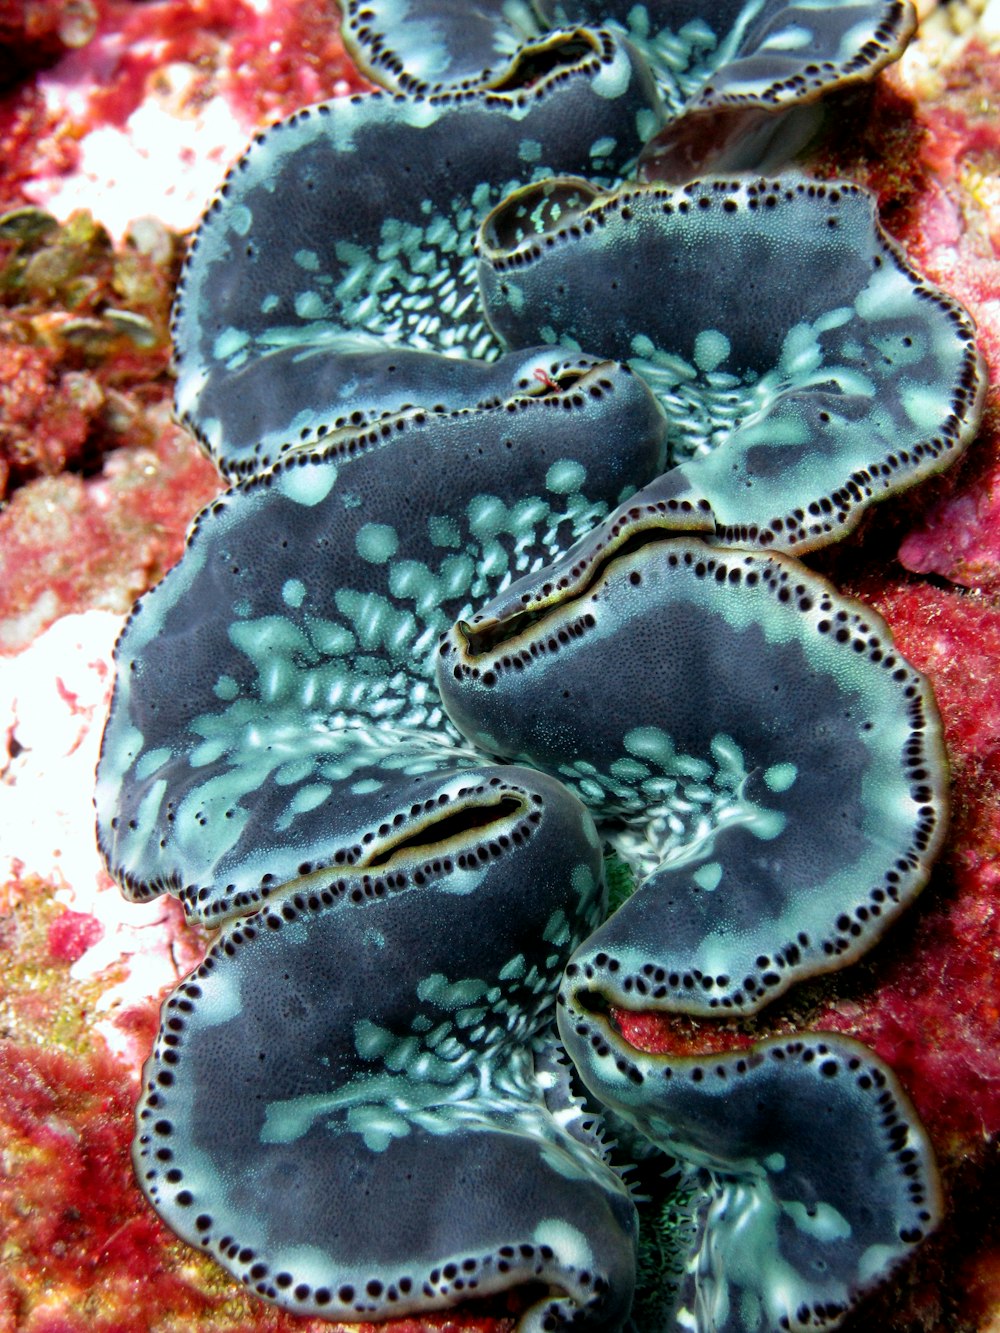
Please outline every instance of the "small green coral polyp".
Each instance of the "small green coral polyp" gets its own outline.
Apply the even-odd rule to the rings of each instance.
[[[940,1204],[928,1141],[888,1070],[855,1042],[811,1033],[716,1057],[673,1061],[636,1052],[608,1021],[608,1005],[714,1015],[753,1012],[797,980],[856,958],[920,889],[942,836],[947,801],[939,725],[927,685],[899,655],[879,618],[772,548],[804,549],[841,536],[869,500],[946,464],[969,438],[982,400],[982,373],[966,313],[916,276],[877,229],[872,201],[853,186],[788,178],[623,186],[650,136],[730,107],[725,129],[873,71],[904,44],[913,16],[905,3],[755,6],[565,2],[512,6],[373,0],[345,5],[348,38],[391,92],[308,108],[260,135],[228,175],[193,240],[174,317],[178,411],[235,485],[196,519],[182,562],[134,608],[116,650],[118,675],[97,778],[98,833],[106,863],[133,900],[174,892],[192,918],[222,927],[204,962],[168,998],[137,1111],[136,1173],[161,1216],[268,1302],[334,1320],[390,1319],[521,1286],[520,1333],[626,1327],[643,1239],[625,1168],[605,1144],[603,1124],[645,1160],[658,1149],[677,1161],[675,1266],[637,1307],[677,1333],[831,1327],[934,1226]],[[602,841],[632,866],[638,889],[608,921]]]

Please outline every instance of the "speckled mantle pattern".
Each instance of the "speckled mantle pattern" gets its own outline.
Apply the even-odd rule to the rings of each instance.
[[[202,516],[176,573],[135,608],[118,648],[118,682],[98,776],[98,829],[107,862],[136,901],[172,890],[195,918],[224,920],[269,898],[277,910],[227,926],[219,950],[168,1002],[137,1114],[136,1171],[152,1202],[182,1236],[212,1252],[266,1300],[335,1318],[433,1309],[463,1293],[542,1281],[552,1290],[522,1313],[521,1328],[620,1327],[633,1298],[630,1268],[650,1249],[599,1139],[573,1166],[582,1102],[558,1114],[544,1093],[552,991],[570,953],[559,1030],[590,1092],[681,1163],[677,1258],[640,1285],[637,1309],[656,1304],[679,1327],[830,1326],[935,1223],[939,1207],[928,1145],[899,1089],[837,1039],[769,1047],[715,1066],[739,1135],[761,1092],[791,1110],[787,1144],[749,1133],[740,1151],[710,1118],[684,1132],[684,1083],[704,1075],[683,1060],[642,1071],[614,1029],[587,1016],[609,1000],[679,1012],[752,1011],[797,979],[849,962],[924,883],[947,805],[931,695],[893,652],[890,636],[792,563],[716,556],[695,540],[671,549],[663,530],[791,548],[836,536],[849,523],[805,523],[833,506],[790,493],[790,517],[756,521],[750,480],[779,471],[763,457],[766,435],[809,458],[831,419],[891,441],[882,476],[919,473],[968,441],[982,397],[978,356],[963,312],[893,259],[850,185],[696,183],[676,193],[640,186],[597,200],[598,184],[567,180],[582,146],[594,169],[622,173],[658,121],[645,65],[608,33],[549,37],[483,88],[308,108],[260,137],[227,177],[192,243],[174,323],[181,411],[240,484]],[[777,264],[762,293],[785,330],[774,414],[763,395],[732,523],[721,500],[684,492],[718,457],[723,478],[736,412],[695,437],[695,457],[652,481],[621,459],[584,456],[601,402],[625,441],[658,437],[622,423],[635,411],[612,378],[632,371],[572,353],[634,354],[668,402],[683,356],[648,319],[626,275],[672,269],[702,232],[696,271],[763,270],[778,241],[816,274],[845,249],[862,271],[842,263],[818,286],[819,309],[794,306],[803,284]],[[368,921],[386,961],[405,956],[400,913],[420,941],[436,937],[451,894],[485,904],[494,880],[514,894],[526,842],[560,887],[543,938],[562,947],[530,965],[507,945],[485,975],[444,983],[479,928],[466,912],[418,977],[389,971],[388,1007],[352,1021],[343,1053],[328,1047],[331,1016],[372,989],[358,980],[298,1049],[268,1038],[269,972],[288,977],[328,913]],[[373,1171],[368,1193],[383,1205],[445,1145],[460,1163],[475,1141],[491,1181],[489,1210],[451,1214],[417,1187],[417,1209],[394,1242],[383,1227],[345,1241],[343,1182]],[[637,893],[589,943],[565,921],[604,915],[600,870],[571,860],[598,839],[588,819],[567,838],[570,794],[513,769],[476,771],[476,748],[567,777],[637,878]],[[492,331],[476,320],[466,231],[490,209],[479,253],[484,312],[505,343],[537,359],[553,344],[558,363],[516,366],[511,390],[491,400],[443,385],[433,354],[493,360]],[[714,391],[756,381],[775,350],[753,344],[736,289],[707,302],[693,357]],[[548,469],[539,490],[483,437],[473,455],[465,437],[542,401],[571,433],[527,450]],[[683,719],[684,680],[709,670],[715,640],[752,667],[707,689],[724,713],[697,733]],[[852,1128],[835,1157],[847,1174],[835,1195],[795,1147],[819,1100],[831,1125]],[[535,700],[538,679],[554,678],[564,698],[633,657],[642,662],[628,696],[594,694],[585,713]],[[268,1002],[250,1025],[257,1093],[218,1056],[261,987]],[[757,681],[787,682],[797,723],[776,746]],[[580,258],[584,280],[563,274],[526,292],[523,272],[551,248]],[[573,1184],[564,1203],[538,1211],[541,1161]],[[463,992],[444,1025],[421,1007],[439,987]],[[420,221],[392,182],[398,165],[421,180]],[[868,337],[900,381],[859,375]],[[821,797],[808,780],[817,743],[834,787]],[[303,973],[285,1004],[309,1013],[315,984]],[[331,1147],[317,1172],[310,1126],[321,1114]],[[333,972],[346,975],[359,951],[341,929]],[[456,621],[452,648],[434,654],[435,617]],[[765,1261],[752,1272],[740,1256],[748,1224]],[[253,969],[261,925],[274,933],[265,972]],[[897,429],[860,424],[865,395]],[[589,288],[607,276],[622,295],[601,306]],[[425,686],[436,658],[440,695],[457,735]],[[304,218],[294,237],[281,221],[289,201]],[[485,1189],[459,1168],[455,1181],[478,1200]],[[295,1216],[271,1180],[294,1181]],[[387,168],[372,177],[369,149],[378,142]],[[466,1060],[476,1059],[480,1085],[462,1085]],[[272,422],[269,383],[287,381]],[[597,1181],[611,1212],[582,1194]],[[413,1225],[426,1230],[427,1252],[413,1250]],[[733,355],[739,375],[711,375]],[[677,909],[678,882],[696,895]],[[575,740],[570,716],[590,720]]]
[[[989,1067],[989,1047],[980,1044],[973,1062],[960,1054],[967,1040],[975,1041],[974,1015],[980,1011],[978,1002],[942,1014],[923,982],[940,973],[950,994],[975,975],[976,960],[985,956],[988,913],[977,897],[982,850],[990,845],[985,826],[976,813],[981,809],[977,792],[989,788],[989,762],[979,745],[976,719],[986,717],[990,705],[986,686],[992,629],[989,606],[961,603],[946,589],[867,581],[862,590],[852,574],[851,558],[860,550],[876,560],[892,525],[888,512],[844,549],[845,568],[840,580],[858,587],[890,617],[911,658],[935,675],[959,785],[957,844],[961,851],[951,854],[922,910],[918,932],[906,931],[903,942],[892,941],[880,951],[881,965],[852,975],[845,994],[842,982],[820,987],[821,1025],[862,1032],[905,1073],[934,1132],[939,1151],[948,1161],[958,1134],[974,1161],[982,1161],[979,1127],[993,1124],[987,1085],[981,1079]],[[91,1211],[84,1236],[94,1236],[94,1252],[105,1246],[103,1300],[114,1301],[116,1274],[127,1273],[129,1263],[141,1264],[146,1275],[142,1288],[150,1298],[160,1300],[157,1310],[188,1311],[196,1301],[203,1320],[222,1321],[211,1326],[231,1327],[220,1303],[220,1287],[203,1283],[196,1295],[190,1286],[163,1287],[161,1277],[170,1271],[180,1272],[180,1251],[166,1243],[161,1231],[150,1222],[141,1256],[132,1246],[140,1231],[139,1215],[129,1211],[134,1205],[122,1202],[125,1213],[109,1213],[110,1224],[102,1232],[103,1220]],[[977,213],[954,176],[948,173],[943,139],[936,139],[935,167],[943,175],[931,182],[910,170],[907,183],[917,180],[922,193],[919,211],[909,217],[902,229],[910,247],[916,245],[925,265],[930,254],[939,277],[948,273],[952,285],[962,289],[965,300],[975,306],[988,295],[989,286],[969,286],[973,274],[986,272],[975,268],[976,243],[974,230],[959,247],[942,206],[946,199],[964,198],[980,222],[987,214]],[[929,1250],[918,1288],[888,1296],[877,1308],[885,1327],[890,1327],[901,1302],[911,1301],[906,1313],[896,1315],[900,1327],[912,1328],[917,1318],[923,1327],[979,1327],[988,1321],[989,1288],[986,1270],[971,1260],[962,1280],[942,1280],[939,1266],[946,1251],[938,1245]],[[68,1125],[76,1126],[83,1151],[92,1150],[101,1123],[99,1110],[95,1121],[69,1082],[50,1060],[44,1069],[53,1097],[46,1113],[54,1125],[62,1115]],[[919,1012],[927,1029],[935,1032],[935,1057],[929,1065],[907,1035],[911,1017]],[[58,1271],[52,1300],[64,1319],[73,1319],[73,1279],[61,1269],[53,1271],[50,1260],[49,1272]],[[113,1063],[97,1063],[90,1072],[91,1086],[117,1087],[122,1072]],[[875,122],[884,134],[887,123],[897,134],[903,122],[891,96],[878,102],[882,119]],[[16,989],[7,993],[15,1014],[14,1033],[26,1033],[31,1020]],[[944,1290],[960,1295],[966,1315],[935,1316]],[[641,1042],[663,1042],[666,1035],[631,1018],[629,1028]],[[72,994],[77,983],[66,980],[61,943],[53,965],[63,993]],[[22,1087],[29,1087],[33,1076],[42,1073],[42,1063],[35,1057],[22,1072]],[[261,1310],[253,1317],[255,1326],[277,1327],[285,1321]],[[921,499],[918,495],[902,514],[904,523],[921,514]],[[27,935],[22,935],[20,947],[25,957],[47,957],[43,948],[35,955]],[[888,198],[898,198],[899,185],[886,185],[886,177],[877,177]],[[992,334],[985,306],[979,317],[989,345]],[[119,1032],[133,1020],[112,1010]],[[72,914],[54,906],[55,917],[71,925]],[[884,977],[885,987],[872,993],[869,989],[876,974]],[[18,1168],[23,1197],[30,1197],[23,1166]],[[958,1184],[968,1205],[972,1178]],[[988,991],[983,981],[973,984],[977,995],[985,1001]],[[922,111],[920,124],[933,123],[933,110]],[[966,472],[957,487],[956,498],[971,478]],[[62,1168],[54,1166],[50,1181],[63,1179]],[[85,948],[87,935],[83,932],[73,950]],[[949,135],[957,135],[956,121],[949,121]],[[8,1090],[4,1107],[13,1108],[12,1095]],[[26,509],[8,516],[23,521]],[[104,1327],[105,1314],[98,1314],[96,1326]],[[24,1282],[19,1270],[14,1269],[14,1282]],[[801,1016],[806,1000],[801,998],[796,1009]],[[61,1040],[49,1026],[50,1041]],[[20,736],[29,736],[22,719]],[[987,187],[977,187],[985,201]],[[974,1216],[975,1206],[962,1215]],[[980,775],[972,786],[972,771]],[[119,1234],[123,1220],[128,1228]],[[955,930],[963,942],[960,950]],[[963,511],[954,509],[956,520]],[[32,1253],[28,1244],[22,1253]]]

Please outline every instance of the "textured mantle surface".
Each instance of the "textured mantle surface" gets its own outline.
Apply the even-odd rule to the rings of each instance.
[[[310,101],[363,87],[342,53],[329,7],[316,0],[206,0],[9,5],[0,24],[19,66],[0,88],[0,213],[39,204],[68,225],[47,231],[25,279],[23,231],[0,235],[0,589],[0,699],[5,700],[0,776],[0,1238],[0,1328],[40,1333],[328,1328],[266,1309],[172,1236],[147,1208],[130,1176],[131,1110],[162,994],[199,960],[207,939],[185,926],[174,902],[128,906],[102,870],[93,846],[92,775],[112,678],[110,651],[128,605],[180,556],[186,522],[220,487],[215,471],[169,420],[165,322],[183,230],[194,224],[201,202],[254,127]],[[714,1037],[726,1049],[771,1033],[820,1028],[859,1037],[894,1067],[931,1133],[944,1176],[949,1219],[908,1270],[843,1327],[960,1332],[1000,1328],[1000,1161],[1000,959],[1000,401],[992,388],[981,435],[955,470],[872,512],[852,538],[808,561],[847,594],[868,600],[890,623],[902,652],[933,681],[945,724],[954,786],[950,841],[919,904],[862,964],[794,990],[761,1019]],[[878,192],[884,222],[915,263],[973,312],[994,381],[1000,372],[1000,25],[995,3],[984,12],[958,4],[936,9],[899,67],[837,105],[808,169],[820,175],[847,174]],[[623,1031],[637,1046],[656,1051],[706,1050],[713,1037],[694,1021],[623,1015]],[[387,1328],[510,1329],[512,1315],[497,1302]],[[132,317],[108,325],[109,302]]]

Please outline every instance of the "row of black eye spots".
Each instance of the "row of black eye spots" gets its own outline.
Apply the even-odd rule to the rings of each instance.
[[[710,513],[710,503],[705,499],[695,504],[687,500],[672,499],[645,504],[640,508],[634,507],[620,516],[603,535],[590,541],[586,555],[552,586],[562,591],[579,582],[584,574],[603,558],[603,563],[613,559],[619,545],[615,539],[624,534],[624,539],[631,539],[641,534],[631,528],[633,524],[639,525],[643,518],[655,520],[664,515],[692,515],[697,511]],[[542,603],[547,595],[540,591],[522,593],[520,600],[523,606],[530,607],[533,602]],[[669,525],[663,529],[665,537],[679,537],[683,535],[683,529]],[[473,625],[483,619],[481,612],[472,619]],[[658,526],[654,521],[650,526],[650,533]]]
[[[419,865],[378,876],[364,874],[353,880],[335,879],[319,890],[292,893],[275,912],[269,909],[262,918],[265,925],[273,931],[279,930],[284,922],[292,922],[302,913],[314,912],[330,906],[340,897],[347,896],[355,903],[402,890],[412,883],[422,885],[438,877],[452,873],[456,863],[463,868],[501,855],[512,846],[519,847],[529,839],[542,816],[536,809],[499,837],[453,858],[449,856],[430,857]],[[260,896],[264,898],[288,887],[279,886]],[[226,953],[235,952],[227,941]],[[251,931],[245,931],[246,938],[253,938]],[[229,939],[239,943],[234,935]]]
[[[563,625],[545,639],[536,638],[524,649],[516,653],[502,655],[494,659],[492,669],[481,670],[461,661],[454,666],[453,673],[456,680],[471,679],[486,688],[493,688],[498,682],[498,673],[507,670],[522,671],[534,660],[557,653],[562,648],[583,636],[586,631],[596,627],[596,619],[592,613],[585,612],[574,620]]]

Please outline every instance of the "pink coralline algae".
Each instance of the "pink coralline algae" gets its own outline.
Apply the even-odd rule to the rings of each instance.
[[[1000,609],[974,598],[924,585],[891,584],[864,590],[893,624],[899,646],[932,680],[945,723],[953,780],[953,823],[949,854],[923,907],[909,927],[906,940],[894,944],[878,977],[879,984],[853,1018],[834,1004],[819,1016],[819,1024],[854,1032],[871,1043],[901,1074],[926,1121],[956,1159],[1000,1134],[1000,1049],[995,1038],[1000,1016],[1000,704],[996,686],[1000,646]]]
[[[67,963],[75,963],[90,948],[101,939],[104,933],[104,927],[94,915],[67,910],[53,921],[48,929],[48,945],[50,954],[54,960]]]
[[[954,584],[994,595],[1000,591],[1000,421],[995,405],[984,420],[982,456],[976,467],[964,469],[951,494],[945,495],[927,510],[920,525],[909,532],[900,545],[899,558],[904,567],[916,574],[936,574]],[[997,296],[1000,300],[1000,284],[998,280]]]
[[[899,96],[899,74],[890,74],[876,90],[862,120],[852,121],[837,144],[837,170],[845,167],[879,193],[883,220],[923,272],[957,297],[978,321],[980,346],[990,368],[991,388],[977,446],[955,470],[922,490],[909,532],[903,533],[898,554],[901,565],[915,574],[939,576],[954,584],[992,594],[1000,591],[1000,398],[996,387],[1000,373],[1000,194],[997,183],[998,142],[996,108],[1000,92],[1000,62],[980,38],[966,41],[953,61],[922,75],[932,99],[924,101]]]
[[[0,654],[22,649],[42,630],[61,616],[93,605],[124,613],[135,596],[160,577],[181,554],[185,528],[196,510],[219,490],[218,474],[162,412],[147,414],[136,447],[119,449],[108,457],[100,474],[89,479],[71,473],[39,478],[17,490],[0,516]]]

